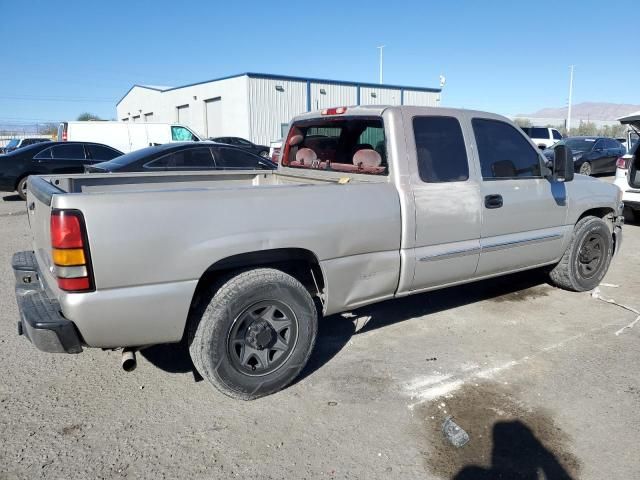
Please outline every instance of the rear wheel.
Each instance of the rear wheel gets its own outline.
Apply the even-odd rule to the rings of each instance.
[[[293,277],[275,269],[262,268],[234,274],[227,277],[211,289],[200,310],[193,312],[189,327],[189,346],[191,357],[199,373],[223,393],[235,398],[250,400],[281,390],[295,379],[307,362],[314,345],[317,331],[317,314],[315,304],[304,286]]]
[[[259,156],[260,156],[264,158],[268,158],[269,154],[270,153],[266,150],[264,150],[259,152]]]
[[[27,183],[28,177],[23,177],[25,178],[20,179],[17,185],[17,192],[20,197],[24,200],[26,200],[27,190]]]
[[[584,162],[580,167],[579,173],[585,175],[590,176],[592,173],[592,167],[590,163],[588,162]]]
[[[606,223],[600,218],[589,216],[582,219],[576,224],[570,244],[559,263],[550,272],[551,281],[556,285],[564,289],[581,292],[593,289],[600,283],[607,271],[611,260],[613,249],[612,235]]]

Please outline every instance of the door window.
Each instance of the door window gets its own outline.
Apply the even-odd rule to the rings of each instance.
[[[172,141],[196,141],[196,137],[186,128],[179,126],[171,126]]]
[[[95,160],[110,160],[123,154],[111,148],[105,146],[99,145],[87,145],[91,158]]]
[[[559,131],[555,130],[552,130],[553,139],[557,140],[561,140],[562,138],[562,136]]]
[[[67,144],[65,145],[58,145],[51,148],[51,156],[53,159],[80,160],[85,160],[85,154],[84,149],[82,144]]]
[[[36,155],[35,154],[34,159],[51,159],[52,157],[51,152],[52,148],[47,148],[40,152]]]
[[[188,149],[169,154],[165,156],[144,165],[144,168],[157,169],[211,169],[215,167],[211,152],[209,148],[198,148],[196,149]]]
[[[474,118],[472,122],[480,163],[482,175],[485,180],[520,178],[533,178],[541,176],[541,165],[538,153],[520,132],[509,124],[501,121],[478,118]]]
[[[215,160],[217,168],[230,169],[261,169],[259,164],[260,158],[247,152],[238,149],[230,148],[219,148],[216,153]]]
[[[420,178],[425,182],[430,183],[464,181],[469,178],[468,162],[465,145],[461,128],[459,121],[452,117],[435,116],[431,117],[414,117],[413,126],[417,152],[418,167]]]

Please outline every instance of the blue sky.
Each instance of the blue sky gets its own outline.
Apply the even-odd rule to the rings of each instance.
[[[566,105],[570,64],[576,64],[574,102],[597,101],[620,103],[640,103],[638,88],[640,62],[629,64],[636,56],[637,43],[625,44],[625,31],[636,31],[631,19],[638,0],[611,0],[607,2],[553,1],[414,1],[400,2],[354,1],[290,2],[244,1],[116,1],[101,2],[83,1],[45,2],[0,0],[0,41],[4,58],[0,80],[0,124],[68,120],[87,110],[109,119],[115,116],[115,104],[133,83],[175,86],[247,71],[371,82],[378,80],[378,45],[385,44],[385,83],[437,87],[439,73],[447,77],[442,104],[512,114]]]

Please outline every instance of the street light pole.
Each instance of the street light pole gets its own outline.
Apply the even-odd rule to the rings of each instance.
[[[572,102],[573,81],[574,75],[574,65],[570,65],[570,77],[569,90],[568,107],[566,127],[567,129],[567,135],[570,135],[571,124]]]
[[[384,45],[376,47],[378,48],[380,52],[379,59],[379,83],[383,85],[383,51]]]

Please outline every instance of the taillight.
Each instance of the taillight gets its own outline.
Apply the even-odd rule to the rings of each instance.
[[[68,136],[66,128],[64,128],[62,134],[62,141],[66,141],[68,140]]]
[[[85,226],[82,214],[76,210],[53,210],[51,216],[50,227],[52,250],[52,258],[54,265],[54,272],[59,288],[66,291],[77,292],[93,291],[94,287],[92,276],[90,271],[89,252]]]
[[[336,107],[334,108],[330,108],[322,110],[321,114],[324,115],[331,115],[342,114],[346,113],[347,109],[347,107]]]
[[[627,169],[627,159],[623,157],[619,157],[617,160],[616,165],[617,168],[623,169]]]

